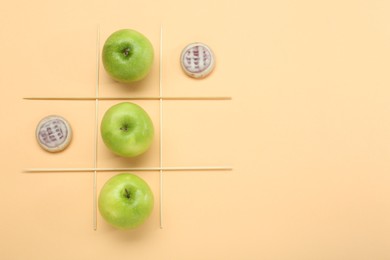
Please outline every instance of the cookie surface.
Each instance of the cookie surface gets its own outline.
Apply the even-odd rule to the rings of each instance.
[[[67,120],[60,116],[55,115],[51,115],[42,119],[37,126],[36,131],[36,138],[40,146],[44,149],[49,152],[58,152],[64,150],[69,144],[72,138],[72,130]]]
[[[189,76],[195,78],[201,78],[205,77],[211,73],[214,68],[215,64],[215,58],[213,53],[211,49],[207,45],[202,43],[197,42],[188,45],[184,48],[181,54],[181,65],[184,72]]]

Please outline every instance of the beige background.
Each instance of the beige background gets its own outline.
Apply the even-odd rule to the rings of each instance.
[[[1,115],[1,150],[2,166],[0,186],[0,259],[213,259],[268,259],[272,260],[337,259],[390,259],[390,115],[390,47],[390,2],[378,0],[363,1],[349,0],[315,1],[303,0],[249,1],[175,1],[91,1],[32,1],[2,2],[0,10],[0,86],[2,90]],[[160,24],[164,27],[163,78],[164,94],[174,96],[233,96],[233,101],[164,101],[164,166],[191,166],[230,165],[234,167],[233,172],[165,172],[164,182],[163,229],[159,228],[158,203],[149,221],[138,230],[125,232],[112,229],[98,215],[98,231],[92,230],[92,173],[63,173],[25,174],[21,170],[32,167],[92,167],[94,159],[94,102],[28,101],[21,99],[28,96],[93,96],[95,87],[96,47],[96,24],[100,24],[102,44],[110,33],[121,28],[134,28],[148,36],[153,43],[157,58],[150,76],[143,82],[131,87],[115,83],[101,69],[100,92],[101,96],[158,95],[158,65]],[[34,139],[35,126],[41,118],[49,114],[61,114],[71,122],[75,132],[72,144],[65,152],[53,155],[40,150]],[[202,41],[211,46],[217,57],[217,66],[212,75],[205,80],[192,80],[182,73],[178,61],[181,49],[192,41]],[[106,150],[99,137],[98,167],[159,166],[158,134],[150,151],[136,160],[127,160],[115,157]],[[152,115],[158,131],[159,104],[155,101],[138,102]],[[138,174],[149,182],[159,199],[159,180],[156,172]],[[98,173],[98,189],[111,176],[116,173]],[[115,102],[101,101],[99,116]]]

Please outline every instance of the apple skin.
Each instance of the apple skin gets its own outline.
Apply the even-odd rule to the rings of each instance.
[[[102,52],[102,59],[103,65],[106,71],[114,80],[125,83],[132,83],[141,80],[146,77],[152,68],[154,57],[154,50],[150,41],[143,34],[131,29],[121,29],[111,34],[105,42]]]
[[[154,136],[154,128],[152,120],[143,108],[136,104],[128,102],[122,102],[110,107],[105,113],[102,119],[100,129],[102,138],[105,145],[114,153],[123,157],[133,157],[141,155],[149,149],[152,144]]]
[[[101,189],[98,200],[98,204],[99,212],[106,221],[113,226],[120,229],[132,229],[138,227],[146,221],[152,212],[154,205],[154,196],[149,186],[142,178],[130,173],[122,173],[116,175],[108,180]]]

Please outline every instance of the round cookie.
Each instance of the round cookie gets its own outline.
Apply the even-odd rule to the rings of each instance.
[[[40,146],[45,150],[49,152],[58,152],[64,150],[69,144],[72,138],[72,130],[67,120],[60,116],[56,115],[51,115],[42,119],[38,124],[36,130],[36,138]]]
[[[211,49],[205,44],[199,42],[195,42],[188,45],[182,51],[180,60],[181,62],[181,66],[184,72],[189,76],[195,78],[203,78],[210,74],[214,68],[215,64],[215,58],[213,53]]]

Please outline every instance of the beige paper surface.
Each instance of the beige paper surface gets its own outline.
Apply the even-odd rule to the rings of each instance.
[[[1,150],[2,166],[0,186],[0,259],[211,259],[268,259],[272,260],[335,259],[390,259],[390,152],[390,76],[390,3],[385,1],[248,1],[95,1],[24,1],[4,2],[0,11],[0,86],[2,90],[1,115]],[[127,86],[113,82],[100,66],[100,96],[159,96],[159,62],[160,26],[163,25],[163,94],[167,96],[232,96],[232,101],[164,101],[163,140],[163,166],[233,166],[233,171],[199,171],[165,172],[163,182],[163,230],[159,226],[159,204],[160,188],[158,171],[137,173],[151,185],[157,201],[153,214],[146,224],[137,230],[125,232],[113,229],[98,215],[98,229],[93,231],[93,174],[88,172],[62,173],[22,173],[23,169],[37,167],[94,167],[95,101],[28,101],[21,98],[33,96],[95,96],[96,74],[96,27],[100,24],[101,47],[110,33],[120,28],[133,28],[147,35],[155,47],[156,61],[148,78],[134,86]],[[74,137],[68,149],[59,154],[50,154],[39,148],[34,136],[36,124],[47,114],[59,114],[68,119],[74,130]],[[159,167],[159,101],[136,101],[150,113],[156,126],[156,139],[150,151],[136,159],[123,159],[112,155],[98,137],[98,167]],[[212,48],[216,56],[216,68],[210,76],[202,80],[191,79],[181,71],[179,59],[182,48],[194,41],[204,42]],[[116,172],[102,172],[97,175],[98,190]],[[99,119],[110,105],[117,101],[100,101]]]

